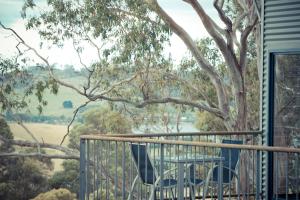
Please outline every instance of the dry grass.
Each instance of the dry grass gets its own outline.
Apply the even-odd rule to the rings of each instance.
[[[42,142],[54,144],[60,144],[61,141],[64,135],[67,131],[67,126],[63,125],[44,124],[40,123],[26,123],[25,125],[34,135],[40,142]],[[33,140],[29,134],[28,135],[22,127],[15,123],[10,123],[9,125],[13,134],[14,134],[15,139],[26,140],[34,141]],[[54,171],[58,171],[63,169],[62,168],[61,164],[63,160],[59,159],[53,159],[54,167]],[[61,152],[59,152],[54,150],[47,150],[48,153],[56,154]],[[68,142],[67,138],[62,146],[66,146]]]

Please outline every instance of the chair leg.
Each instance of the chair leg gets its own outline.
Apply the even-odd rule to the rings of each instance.
[[[195,200],[195,187],[191,185],[189,186],[190,190],[190,199]]]
[[[203,190],[203,198],[202,196],[203,200],[205,200],[207,193],[209,185],[209,182],[206,182],[204,187]]]
[[[175,200],[175,196],[173,191],[171,187],[170,191],[171,190],[172,199]]]
[[[134,189],[136,183],[139,177],[137,176],[139,175],[137,175],[134,180],[132,184],[132,186],[129,194],[127,200],[131,200],[132,196],[132,193]]]
[[[152,186],[151,191],[149,198],[149,200],[155,200],[156,198],[156,193],[155,186]]]

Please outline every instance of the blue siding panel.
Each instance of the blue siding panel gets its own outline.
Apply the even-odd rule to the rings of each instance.
[[[261,93],[262,99],[262,103],[261,123],[263,134],[262,139],[263,145],[268,145],[268,133],[270,128],[268,124],[269,124],[269,91],[269,54],[274,51],[289,51],[300,47],[300,0],[263,0],[261,8],[262,14],[261,18],[262,28],[262,59],[261,63],[263,64],[262,76],[261,85],[262,89]],[[272,199],[267,197],[269,184],[268,183],[268,155],[263,153],[262,158],[262,192],[266,199]]]

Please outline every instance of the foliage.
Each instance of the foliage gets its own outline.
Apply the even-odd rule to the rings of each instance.
[[[64,124],[68,123],[71,119],[71,115],[70,117],[65,117],[65,115],[56,116],[42,115],[38,115],[22,113],[14,114],[7,112],[5,116],[5,119],[8,121],[15,121],[16,118],[21,120],[23,122],[43,123],[54,124]]]
[[[247,93],[246,97],[248,102],[247,109],[247,121],[249,130],[257,130],[259,125],[258,117],[259,113],[259,102],[258,87],[259,89],[258,72],[256,66],[256,53],[253,49],[247,54],[249,55],[248,66],[246,72],[245,80],[246,84],[245,85]],[[195,98],[198,98],[197,95],[200,96],[212,105],[217,104],[217,98],[215,90],[212,84],[208,84],[209,80],[207,76],[204,71],[199,69],[196,65],[196,63],[193,57],[187,57],[182,60],[180,69],[188,78],[191,85],[193,84],[196,89],[194,92]],[[231,93],[230,76],[227,71],[225,62],[222,58],[218,49],[212,39],[208,38],[204,38],[198,41],[198,45],[201,50],[203,54],[211,63],[222,78],[222,81],[226,84],[227,93]],[[215,130],[223,131],[227,129],[224,124],[224,120],[217,118],[211,113],[201,110],[197,112],[195,125],[199,130],[212,131],[217,131]],[[231,97],[230,106],[231,115],[236,115],[237,111],[236,105],[234,99]],[[252,38],[249,42],[249,46],[251,46],[251,50],[255,46],[254,42]],[[187,87],[180,89],[183,91],[192,89]],[[188,90],[187,93],[191,93]]]
[[[48,186],[47,179],[43,174],[40,167],[40,164],[33,159],[13,158],[4,158],[0,160],[0,199],[11,199],[22,200],[22,199],[26,200],[32,198],[38,194],[47,190]]]
[[[6,139],[13,139],[13,135],[10,129],[3,116],[0,115],[0,136],[4,137]],[[12,148],[10,144],[8,143],[1,142],[0,145],[0,152],[8,152],[12,150]]]
[[[245,80],[246,84],[245,85],[247,89],[247,121],[249,129],[250,130],[259,130],[259,123],[260,103],[260,96],[258,92],[259,84],[260,84],[257,77],[258,77],[258,71],[256,67],[255,68],[257,61],[257,57],[254,55],[253,59],[249,59],[249,67],[247,68]]]
[[[44,176],[40,162],[34,159],[28,158],[0,158],[0,199],[7,199],[26,200],[31,198],[44,191],[48,189],[47,178]],[[13,136],[4,118],[0,117],[0,134],[7,139],[13,139]],[[14,149],[9,143],[5,143],[0,145],[0,152],[6,152],[8,153],[14,151]]]
[[[79,139],[80,135],[85,134],[90,134],[97,133],[106,134],[127,133],[131,131],[131,121],[126,117],[120,113],[111,109],[110,107],[100,107],[102,108],[97,108],[86,111],[83,115],[83,123],[78,124],[73,127],[69,136],[69,142],[68,146],[73,149],[79,149]],[[63,171],[56,172],[49,180],[49,184],[51,188],[66,188],[72,192],[78,195],[79,191],[79,161],[63,161]],[[114,166],[109,170],[115,170],[114,168],[120,166]],[[111,152],[113,152],[113,147],[111,147]],[[120,161],[123,159],[117,159]]]
[[[111,110],[111,107],[104,107],[92,109],[84,113],[83,123],[79,123],[74,126],[71,131],[69,136],[70,140],[68,147],[78,149],[80,135],[85,134],[122,134],[131,132],[132,122],[125,116],[117,111]]]
[[[58,189],[54,189],[50,191],[43,193],[40,194],[31,200],[75,200],[76,198],[75,194],[72,194],[69,190],[62,188]]]
[[[47,105],[47,100],[43,99],[43,94],[45,90],[50,90],[52,94],[57,94],[58,90],[58,84],[51,77],[45,78],[46,77],[40,78],[35,76],[31,71],[26,69],[26,59],[19,60],[19,58],[9,59],[5,58],[0,54],[0,111],[2,112],[6,111],[15,113],[21,110],[25,110],[28,106],[30,100],[28,96],[35,96],[38,100],[36,107],[40,114],[42,111],[42,107]]]
[[[209,113],[205,111],[203,112],[197,112],[197,116],[195,124],[196,128],[202,131],[222,131],[226,130],[226,128],[223,123],[223,122],[221,119],[217,118],[210,113]]]
[[[54,174],[49,180],[49,184],[50,188],[54,188],[56,189],[61,188],[65,188],[78,195],[79,191],[79,162],[75,160],[71,160],[73,161],[64,161],[62,165],[63,165],[63,171],[59,171],[54,173]]]
[[[121,0],[117,1],[105,0],[96,1],[88,0],[81,3],[69,1],[53,0],[48,1],[48,9],[37,16],[32,16],[28,18],[27,28],[37,30],[42,38],[55,45],[61,47],[67,41],[71,40],[80,59],[84,50],[86,40],[96,51],[99,58],[90,66],[81,63],[87,70],[88,79],[79,93],[91,101],[104,100],[132,105],[138,108],[148,107],[149,104],[170,103],[184,105],[188,108],[209,112],[222,120],[227,130],[235,130],[248,129],[247,125],[253,122],[247,123],[247,88],[245,75],[248,68],[253,66],[248,64],[248,59],[254,59],[256,52],[254,47],[255,37],[248,37],[257,24],[257,17],[252,3],[229,1],[216,2],[214,5],[218,12],[220,19],[224,22],[225,28],[218,27],[202,8],[198,1],[186,1],[198,14],[210,36],[211,37],[200,40],[193,40],[188,33],[169,16],[165,13],[156,0],[146,1]],[[180,67],[174,66],[171,59],[164,55],[164,50],[169,40],[171,33],[177,34],[187,46],[191,53],[191,58],[183,60]],[[27,13],[37,8],[33,0],[27,1],[23,8],[23,16],[26,17]]]

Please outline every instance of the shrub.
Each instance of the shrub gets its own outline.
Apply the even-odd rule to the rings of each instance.
[[[72,193],[68,190],[63,188],[58,188],[60,189],[54,189],[44,193],[42,193],[37,196],[33,199],[31,200],[74,200],[76,199],[76,195]]]

